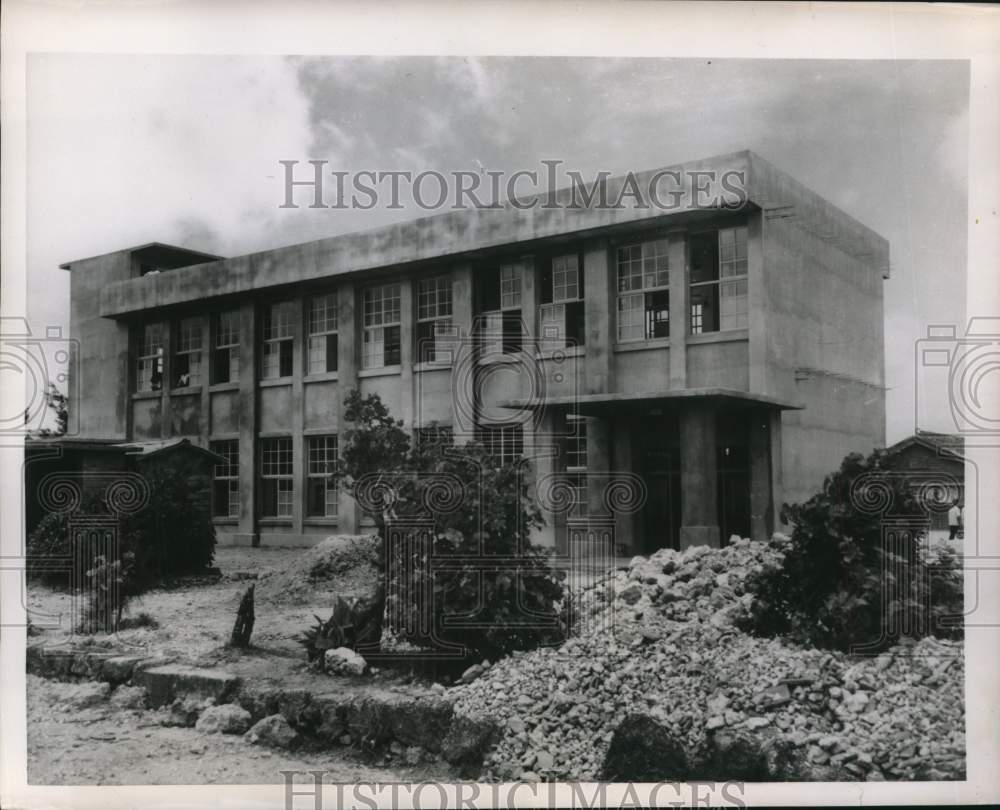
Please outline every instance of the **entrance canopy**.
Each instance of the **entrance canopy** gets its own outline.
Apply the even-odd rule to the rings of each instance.
[[[543,398],[517,399],[504,401],[498,404],[503,408],[527,410],[556,407],[574,408],[578,414],[600,416],[612,411],[620,412],[624,409],[648,410],[659,407],[672,406],[694,399],[702,399],[721,404],[751,406],[757,405],[780,410],[804,410],[803,405],[774,397],[727,388],[687,388],[650,392],[584,394]]]

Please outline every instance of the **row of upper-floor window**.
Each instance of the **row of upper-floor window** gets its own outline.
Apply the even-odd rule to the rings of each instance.
[[[208,369],[203,368],[204,319],[198,316],[183,318],[171,324],[160,322],[143,324],[135,338],[135,390],[160,390],[169,371],[169,388],[200,386],[207,373],[211,384],[235,381],[240,373],[241,335],[239,310],[233,309],[210,315]],[[747,326],[747,226],[737,226],[690,234],[688,241],[689,290],[688,327],[691,334],[743,328]],[[617,246],[615,259],[617,340],[626,343],[670,336],[670,258],[667,239],[658,238]],[[473,300],[479,351],[485,355],[522,352],[526,330],[522,305],[525,265],[519,261],[479,268],[474,277]],[[584,345],[586,336],[582,255],[575,252],[552,257],[539,274],[538,348],[544,351]],[[399,365],[402,353],[402,285],[398,282],[367,285],[361,289],[361,365],[364,370]],[[458,335],[453,322],[453,288],[450,273],[415,280],[416,360],[425,363],[451,363]],[[271,303],[262,308],[258,335],[260,379],[266,380],[293,376],[293,347],[302,305],[296,299]],[[305,372],[310,375],[338,370],[338,304],[335,290],[306,298]],[[165,367],[165,329],[174,329],[169,368]]]

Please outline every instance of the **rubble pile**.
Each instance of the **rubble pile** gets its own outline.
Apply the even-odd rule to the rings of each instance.
[[[964,779],[963,644],[932,639],[900,645],[878,656],[859,656],[795,646],[782,640],[751,637],[734,627],[734,620],[749,607],[746,579],[766,566],[780,563],[783,539],[778,536],[769,544],[737,539],[724,549],[663,550],[612,573],[577,596],[574,603],[581,621],[579,634],[561,646],[512,656],[483,669],[473,681],[452,687],[457,717],[496,722],[500,740],[484,760],[484,778],[597,780],[605,773],[607,753],[615,732],[626,718],[642,717],[658,725],[691,762],[708,762],[723,738],[759,741],[762,750],[781,746],[794,764],[774,778],[839,780]],[[705,773],[663,773],[662,778],[705,778]]]
[[[259,602],[278,604],[306,604],[341,596],[347,599],[370,597],[380,580],[380,565],[381,542],[376,535],[334,535],[303,551],[292,564],[277,568],[269,568],[259,572],[256,587],[256,597]]]

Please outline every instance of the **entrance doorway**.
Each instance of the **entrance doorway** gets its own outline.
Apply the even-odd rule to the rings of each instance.
[[[720,419],[718,453],[716,460],[718,479],[719,534],[723,545],[729,542],[730,536],[737,534],[741,537],[750,537],[750,452],[746,419]]]
[[[666,416],[644,418],[638,432],[640,457],[643,464],[643,475],[647,488],[647,500],[644,509],[642,553],[649,554],[661,548],[679,549],[679,540],[681,520],[681,475],[679,438],[677,421]]]

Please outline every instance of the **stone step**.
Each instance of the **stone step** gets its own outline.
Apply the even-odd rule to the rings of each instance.
[[[200,699],[213,698],[217,704],[224,702],[237,691],[240,681],[238,677],[223,671],[170,664],[146,668],[140,667],[133,673],[133,684],[146,688],[150,705],[156,707],[170,703],[178,697]]]

